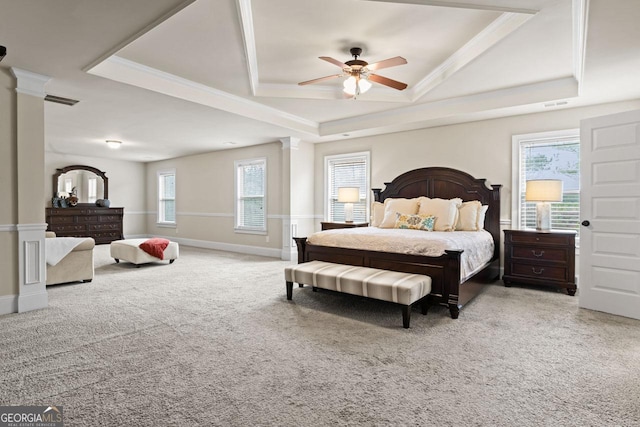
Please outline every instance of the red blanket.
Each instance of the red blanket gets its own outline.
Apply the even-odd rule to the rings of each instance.
[[[139,247],[144,251],[150,255],[158,258],[162,260],[163,258],[163,253],[165,249],[166,249],[170,242],[169,240],[162,238],[151,238],[140,244]]]

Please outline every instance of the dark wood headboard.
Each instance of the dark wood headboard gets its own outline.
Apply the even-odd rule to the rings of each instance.
[[[385,189],[372,189],[376,201],[382,202],[387,198],[413,198],[422,196],[447,199],[460,198],[464,201],[478,200],[484,205],[489,205],[485,220],[485,228],[494,238],[494,259],[498,259],[500,252],[500,191],[501,185],[492,185],[490,189],[485,183],[486,179],[477,179],[465,172],[450,168],[442,167],[427,167],[414,170],[401,174],[392,181],[385,184]]]

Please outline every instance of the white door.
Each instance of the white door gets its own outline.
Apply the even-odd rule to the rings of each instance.
[[[581,193],[580,212],[582,224],[580,234],[579,303],[581,307],[633,318],[640,319],[640,110],[583,120],[581,124]]]

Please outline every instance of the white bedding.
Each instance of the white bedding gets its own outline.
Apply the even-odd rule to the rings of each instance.
[[[430,256],[439,256],[444,254],[446,249],[463,249],[461,260],[461,280],[465,279],[483,267],[492,258],[494,251],[494,243],[491,234],[485,230],[475,231],[432,232],[419,230],[403,229],[385,229],[374,227],[360,227],[356,228],[328,230],[312,234],[307,240],[314,245],[410,254]]]
[[[45,253],[46,263],[54,267],[58,263],[77,246],[87,240],[87,238],[65,237],[58,237],[54,238],[45,238]]]

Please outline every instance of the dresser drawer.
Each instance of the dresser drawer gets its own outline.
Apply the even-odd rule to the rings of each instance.
[[[55,225],[62,224],[74,224],[76,218],[73,216],[53,216],[48,219],[48,223],[53,226]]]
[[[513,245],[511,248],[511,257],[515,259],[542,261],[550,261],[566,263],[568,259],[568,251],[562,248],[546,247],[537,247]]]
[[[104,224],[90,224],[88,225],[88,229],[92,231],[119,231],[121,227],[119,223],[108,223]]]
[[[85,225],[69,224],[71,225],[52,224],[54,225],[50,226],[50,231],[53,231],[57,233],[60,232],[65,232],[69,233],[78,232],[83,232],[87,229]]]
[[[567,268],[562,266],[537,265],[517,262],[511,262],[511,275],[526,278],[545,280],[567,281]]]

